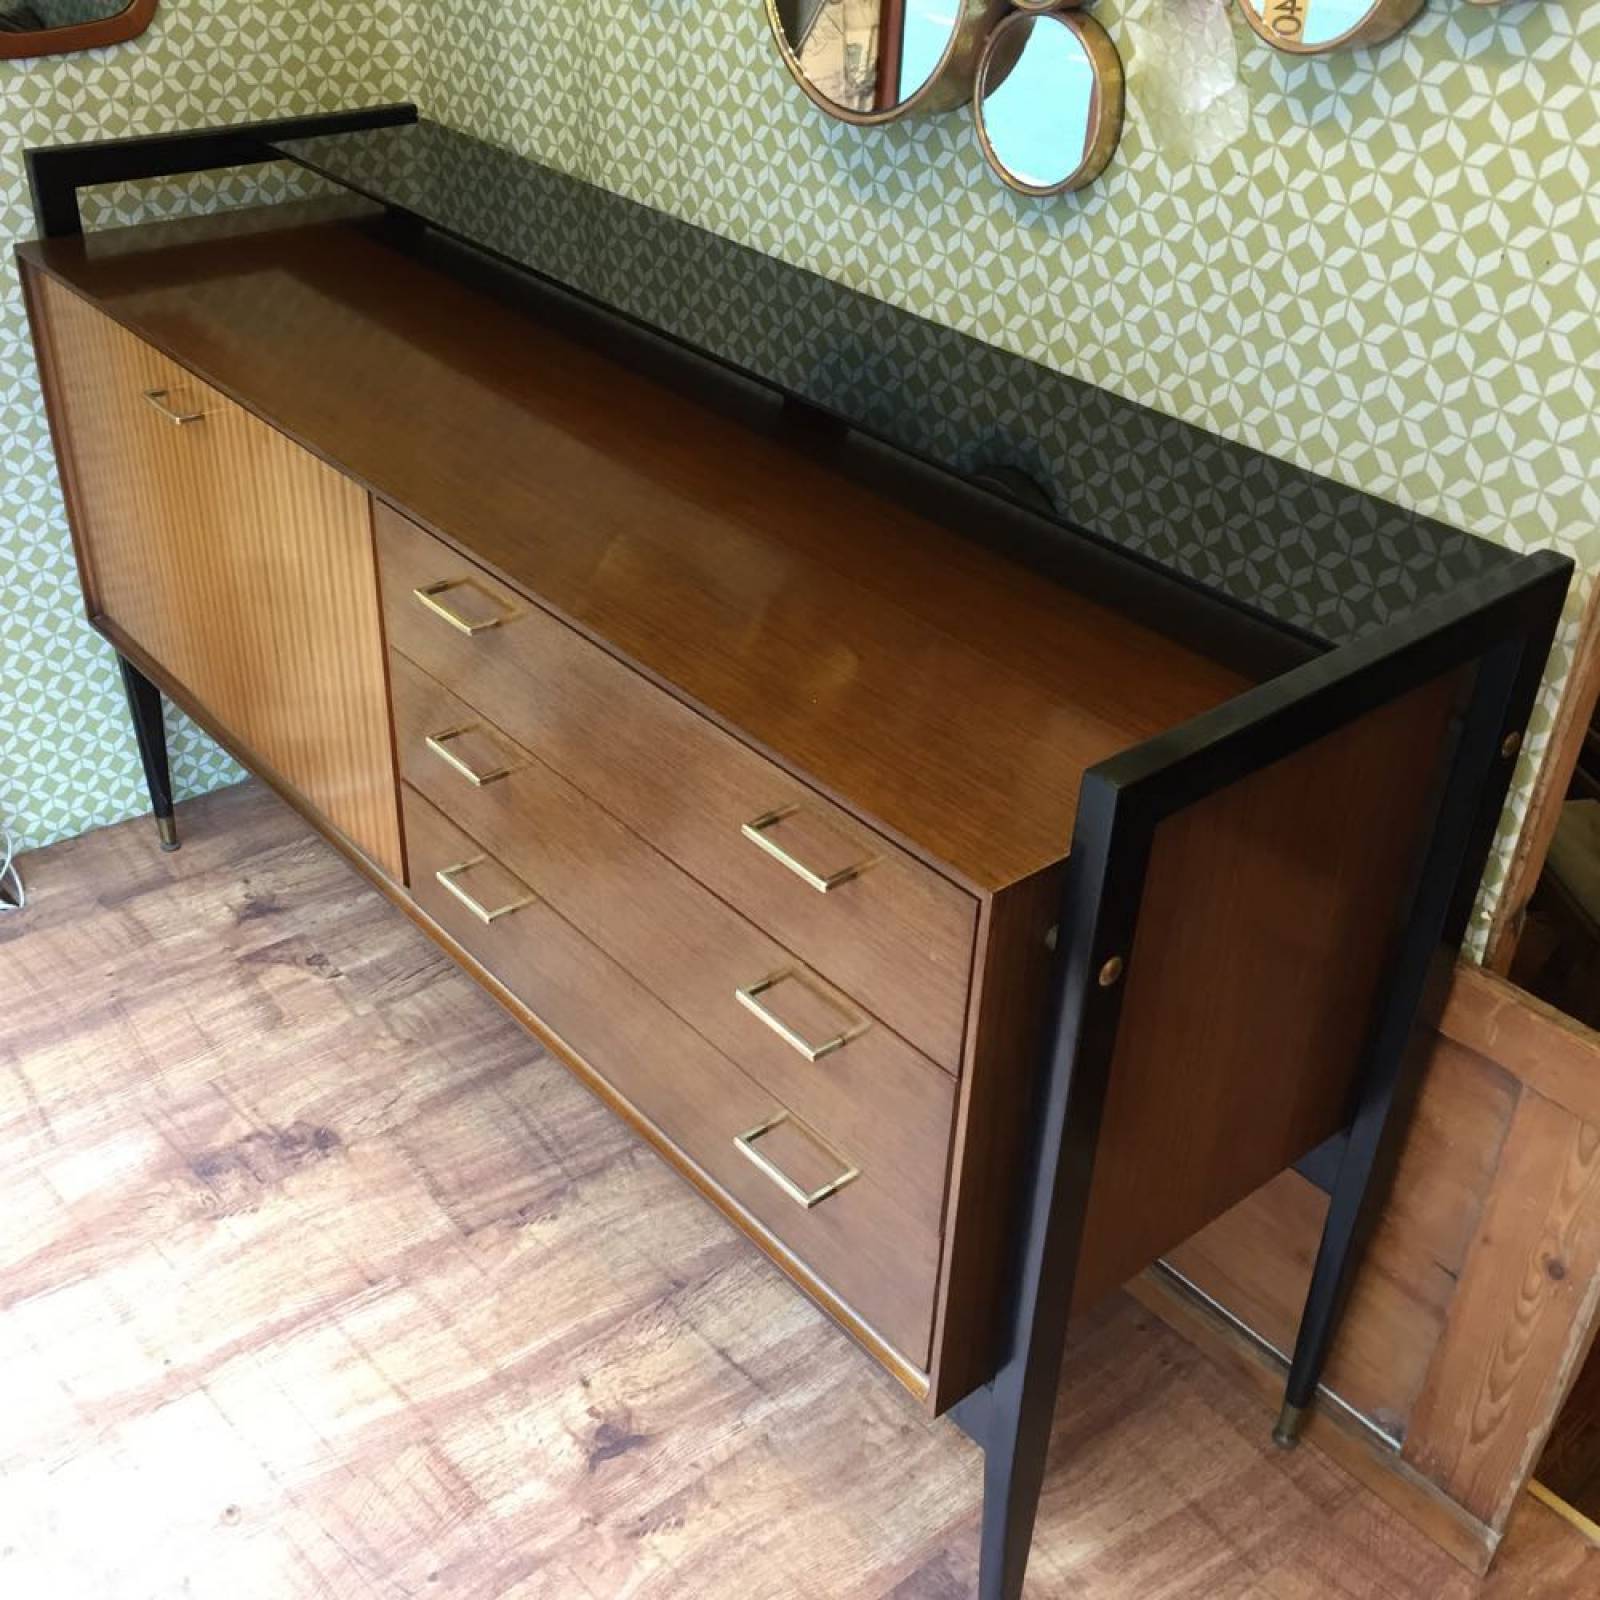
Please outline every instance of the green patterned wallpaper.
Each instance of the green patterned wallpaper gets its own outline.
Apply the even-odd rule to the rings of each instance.
[[[1260,43],[1218,0],[1106,0],[1096,8],[1129,65],[1128,125],[1103,179],[1078,196],[1029,201],[992,181],[964,113],[883,129],[856,129],[826,119],[791,84],[772,47],[760,0],[411,0],[421,52],[415,93],[423,112],[1194,423],[1516,548],[1552,544],[1579,560],[1584,591],[1600,564],[1600,114],[1600,0],[1525,0],[1498,8],[1434,0],[1412,30],[1375,50],[1293,60]],[[1487,916],[1569,658],[1580,596],[1575,598],[1479,917]]]
[[[21,153],[29,146],[232,121],[404,98],[410,83],[410,31],[403,24],[400,0],[163,0],[150,30],[135,42],[77,55],[0,63],[0,237],[7,242],[32,234]],[[112,652],[85,624],[20,296],[8,247],[0,277],[0,720],[0,817],[27,847],[145,810],[147,803]],[[261,169],[204,180],[117,187],[92,194],[84,212],[89,226],[275,197],[308,186],[297,172]],[[238,776],[232,762],[180,716],[171,722],[175,777],[180,793],[202,792]]]
[[[1122,146],[1102,181],[1079,196],[1029,202],[992,181],[963,114],[888,129],[856,130],[826,120],[792,86],[770,45],[760,0],[393,0],[388,4],[225,5],[219,0],[164,0],[156,31],[137,55],[27,69],[0,91],[9,146],[131,126],[171,125],[408,94],[432,116],[1188,420],[1514,547],[1550,543],[1577,556],[1588,584],[1600,565],[1600,458],[1594,426],[1600,336],[1600,0],[1524,0],[1496,9],[1436,0],[1409,33],[1373,51],[1297,61],[1270,51],[1214,0],[1105,0],[1096,8],[1129,62],[1129,119]],[[23,620],[3,624],[0,703],[25,707],[30,732],[0,725],[0,805],[37,840],[135,809],[139,799],[108,663],[69,618],[71,585],[31,372],[8,306],[7,552],[27,588]],[[1538,756],[1573,631],[1570,625],[1522,769],[1522,795]],[[182,769],[190,787],[219,779],[224,769],[185,736]],[[72,119],[65,90],[80,82],[97,94],[95,116]],[[26,228],[13,154],[5,194],[13,234]],[[151,69],[182,59],[176,79]]]

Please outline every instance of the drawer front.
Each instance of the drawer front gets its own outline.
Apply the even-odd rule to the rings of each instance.
[[[664,855],[402,657],[393,655],[391,676],[402,776],[708,1041],[808,1123],[826,1129],[893,1188],[904,1210],[937,1233],[944,1202],[956,1083],[853,999],[824,983],[767,935],[669,861]]]
[[[413,897],[423,911],[506,987],[721,1193],[732,1208],[747,1214],[918,1369],[928,1365],[938,1260],[938,1232],[903,1210],[893,1186],[835,1129],[812,1125],[721,1054],[526,884],[406,784],[401,790]]]
[[[959,1071],[978,903],[963,891],[573,630],[519,596],[405,518],[380,505],[377,509],[379,560],[390,643],[837,985],[951,1073]]]
[[[398,806],[368,496],[354,484],[63,288],[43,278],[33,285],[49,383],[91,614],[108,622],[175,680],[215,722],[394,878],[401,875]]]

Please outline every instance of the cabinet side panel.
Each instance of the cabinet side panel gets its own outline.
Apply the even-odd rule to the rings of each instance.
[[[368,496],[360,488],[48,279],[35,283],[36,320],[48,351],[44,365],[92,615],[138,647],[242,746],[393,877],[402,873],[397,795]]]
[[[1059,863],[995,895],[984,908],[950,1174],[930,1404],[937,1415],[993,1376],[1004,1329],[1004,1292],[1015,1265],[1015,1229],[1021,1194],[1020,1175],[1028,1156],[1028,1126],[1039,1071],[1053,945],[1048,934],[1059,913],[1065,868]]]
[[[1453,672],[1173,815],[1157,826],[1126,975],[1122,1016],[1095,1162],[1074,1298],[1076,1308],[1107,1293],[1345,1126],[1357,1067],[1393,938],[1393,908],[1415,861],[1463,677]]]
[[[33,344],[36,352],[43,397],[69,525],[85,614],[92,618],[99,612],[93,578],[81,532],[75,467],[62,410],[63,385],[56,366],[50,316],[46,296],[50,289],[49,280],[22,257],[17,262]]]

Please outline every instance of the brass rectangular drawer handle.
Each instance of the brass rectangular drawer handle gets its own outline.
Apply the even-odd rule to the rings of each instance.
[[[424,742],[428,749],[476,787],[483,787],[507,776],[516,769],[513,765],[506,764],[479,771],[448,747],[451,742],[473,732],[482,732],[482,723],[467,723],[425,736]]]
[[[860,1176],[860,1170],[849,1164],[840,1153],[807,1128],[806,1136],[820,1149],[844,1168],[841,1174],[809,1192],[796,1183],[756,1146],[764,1136],[790,1121],[789,1113],[784,1110],[744,1133],[734,1136],[735,1146],[786,1195],[806,1210],[814,1208]]]
[[[442,597],[457,589],[471,589],[497,604],[502,603],[480,584],[470,577],[443,580],[413,589],[413,595],[423,606],[458,630],[470,636],[480,634],[503,624],[518,614],[514,607],[505,607],[500,615],[474,620],[453,609]]]
[[[169,389],[162,388],[142,391],[142,398],[164,419],[178,427],[204,421],[206,413],[180,410],[172,403]]]
[[[742,835],[779,862],[816,891],[825,894],[860,875],[872,863],[865,861],[848,866],[827,875],[820,874],[793,855],[769,835],[768,830],[798,811],[799,807],[793,805],[770,811],[740,826]]]
[[[435,872],[436,881],[459,901],[481,922],[488,925],[532,903],[537,898],[530,889],[523,894],[496,908],[487,908],[457,881],[459,875],[489,860],[486,855],[481,854]]]
[[[861,1018],[849,1021],[839,1033],[817,1043],[807,1040],[762,1002],[761,996],[782,982],[796,978],[792,971],[785,969],[770,975],[756,983],[735,988],[735,999],[808,1061],[815,1063],[843,1047],[865,1030],[867,1025]]]

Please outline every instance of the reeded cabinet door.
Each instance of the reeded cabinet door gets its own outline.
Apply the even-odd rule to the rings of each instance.
[[[59,284],[37,275],[32,286],[89,610],[138,646],[236,741],[397,880],[402,876],[398,807],[368,495],[358,486],[179,367]]]

